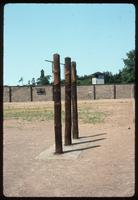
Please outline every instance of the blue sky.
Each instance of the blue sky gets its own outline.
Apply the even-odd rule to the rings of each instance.
[[[52,60],[54,53],[60,53],[60,60],[63,64],[65,57],[71,57],[72,61],[76,61],[77,65],[77,71],[78,75],[91,74],[98,71],[110,71],[113,73],[117,73],[120,68],[121,70],[124,66],[122,58],[126,58],[126,53],[135,48],[135,7],[131,4],[6,4],[4,8],[4,85],[17,85],[20,78],[23,77],[24,83],[25,84],[34,77],[36,80],[40,75],[40,70],[44,68],[46,75],[52,75],[51,68],[51,64],[44,61],[46,59]],[[64,78],[64,70],[61,64],[61,78]]]

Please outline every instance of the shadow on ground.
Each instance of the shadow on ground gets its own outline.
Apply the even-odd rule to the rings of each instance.
[[[72,145],[81,144],[85,143],[89,143],[98,141],[106,139],[107,138],[102,138],[93,140],[78,142],[72,143]]]
[[[71,145],[70,146],[70,147],[79,144],[77,145],[84,144],[88,144],[92,142],[97,142],[101,140],[105,140],[106,138],[105,137],[93,140],[81,141],[79,141],[79,139],[83,139],[84,138],[85,139],[86,138],[99,136],[107,134],[108,133],[102,133],[100,134],[92,135],[79,137],[78,140],[78,142],[71,143],[73,144]],[[102,145],[97,145],[93,146],[88,146],[80,148],[65,150],[64,153],[68,153],[77,151],[81,151],[94,148],[100,147]]]
[[[76,151],[80,151],[89,149],[94,148],[100,147],[102,145],[94,145],[96,146],[91,146],[77,149],[69,150],[64,151],[64,153],[68,153]]]
[[[79,137],[80,138],[85,138],[94,137],[107,134],[108,133],[100,133],[102,134],[91,135]]]

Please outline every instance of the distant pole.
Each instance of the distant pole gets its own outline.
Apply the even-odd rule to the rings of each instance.
[[[78,125],[78,115],[77,100],[77,85],[76,81],[77,83],[76,78],[76,62],[72,62],[71,65],[71,70],[72,74],[71,72],[72,85],[71,89],[72,105],[72,127],[73,137],[74,139],[78,139],[79,138]]]
[[[65,59],[65,145],[71,145],[71,58],[67,57]]]
[[[96,94],[95,83],[93,86],[93,91],[94,101],[96,98]]]
[[[12,90],[10,86],[9,89],[9,102],[12,102]]]
[[[55,153],[60,154],[63,152],[62,147],[62,132],[61,115],[61,93],[60,76],[60,56],[58,54],[54,54],[53,57],[53,65],[54,79],[53,88],[54,86],[53,90],[54,102],[54,117],[55,139]]]
[[[114,83],[114,99],[116,99],[116,85]]]
[[[30,88],[30,100],[33,101],[33,89],[31,85]]]

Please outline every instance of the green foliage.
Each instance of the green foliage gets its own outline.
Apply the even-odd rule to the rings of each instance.
[[[113,83],[114,81],[114,77],[112,73],[113,72],[109,72],[107,71],[102,74],[104,74],[104,78],[105,84],[108,83]]]
[[[32,78],[31,82],[33,87],[34,86],[36,85],[35,80],[35,78]]]
[[[111,74],[113,73],[108,71],[103,72],[105,83],[106,84],[124,83],[134,83],[135,79],[135,50],[131,50],[126,54],[127,56],[127,58],[123,59],[124,64],[124,68],[120,70],[119,71],[119,72],[115,74]],[[44,71],[42,68],[40,77],[38,78],[36,83],[35,84],[35,80],[33,77],[31,82],[34,87],[37,82],[37,85],[50,85],[50,75],[45,76]],[[77,76],[77,85],[92,85],[92,77],[94,76],[92,73],[91,75]],[[65,80],[63,78],[61,81],[61,85],[63,85],[65,84]],[[28,85],[30,85],[30,81],[29,80]]]
[[[63,86],[65,84],[65,80],[63,78],[61,81],[61,85]]]
[[[133,83],[135,80],[135,50],[131,50],[133,51],[129,51],[127,54],[127,58],[125,59],[123,59],[124,65],[124,67],[121,73],[121,77],[122,83]]]
[[[41,71],[41,75],[40,76],[37,80],[37,85],[49,85],[50,83],[50,77],[52,76],[49,75],[45,76],[43,68]]]
[[[92,80],[91,75],[85,75],[83,76],[77,76],[77,85],[91,85],[92,84]]]
[[[124,83],[134,83],[135,79],[135,50],[131,50],[133,51],[129,51],[126,55],[127,55],[127,58],[125,59],[123,59],[124,64],[124,68],[117,73],[115,74],[111,74],[113,73],[108,71],[104,72],[103,72],[105,83],[106,84]],[[91,80],[93,76],[94,75],[85,75],[83,76],[77,76],[77,85],[91,85]]]

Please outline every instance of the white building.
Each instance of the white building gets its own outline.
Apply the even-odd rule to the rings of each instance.
[[[104,75],[100,72],[97,72],[91,76],[95,76],[93,77],[92,78],[92,84],[104,84]]]

